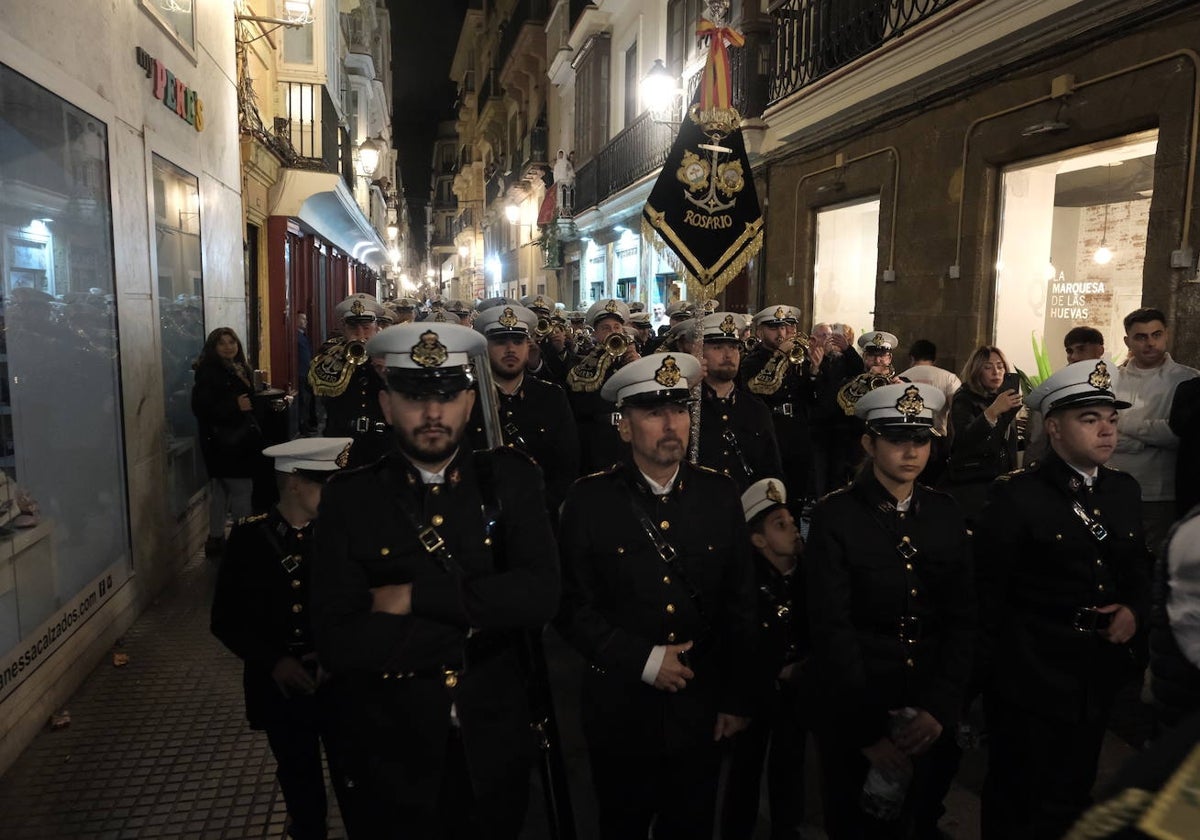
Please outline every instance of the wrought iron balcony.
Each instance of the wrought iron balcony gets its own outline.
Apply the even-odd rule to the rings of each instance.
[[[502,66],[510,57],[514,46],[522,27],[527,24],[544,26],[548,16],[548,0],[519,0],[509,18],[502,26],[502,32],[497,51],[498,63]]]
[[[574,203],[576,214],[592,207],[661,167],[669,150],[675,132],[672,126],[656,123],[649,112],[643,114],[602,148],[593,158],[582,165],[576,172]]]
[[[777,0],[771,5],[772,39],[769,85],[769,99],[774,103],[801,89],[836,69],[870,53],[889,41],[899,38],[914,26],[953,4],[957,0]]]

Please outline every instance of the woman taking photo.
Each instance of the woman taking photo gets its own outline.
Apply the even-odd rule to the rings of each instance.
[[[975,351],[965,366],[961,377],[963,385],[954,395],[950,410],[951,449],[945,477],[940,486],[957,500],[969,524],[977,518],[986,499],[988,488],[994,479],[1017,468],[1018,430],[1014,421],[1022,405],[1019,387],[1013,377],[1006,380],[1011,368],[999,347],[983,346]]]
[[[830,839],[933,837],[950,779],[945,753],[952,750],[971,665],[975,606],[967,537],[963,517],[952,498],[915,482],[929,459],[934,414],[946,401],[940,389],[920,383],[898,383],[873,390],[858,400],[855,414],[868,425],[860,442],[868,457],[852,485],[825,497],[815,508],[804,562],[818,711],[816,733],[825,781],[825,827]]]
[[[239,338],[233,329],[221,326],[210,333],[200,355],[194,364],[195,376],[191,405],[198,422],[201,451],[210,480],[209,535],[204,552],[211,557],[223,551],[226,516],[231,513],[235,520],[251,514],[252,479],[263,443],[261,434],[252,414],[251,397],[253,390],[252,375]]]

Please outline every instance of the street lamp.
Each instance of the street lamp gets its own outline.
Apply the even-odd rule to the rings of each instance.
[[[380,137],[363,141],[359,148],[359,160],[362,171],[365,176],[370,177],[374,175],[378,167],[382,151],[382,142]]]
[[[458,249],[458,254],[460,258],[464,260],[467,259],[470,253],[470,249],[465,245],[461,245]]]
[[[520,207],[516,204],[509,204],[505,206],[504,214],[510,224],[517,224],[520,218]]]
[[[394,221],[390,221],[386,227],[386,232],[389,240],[394,240],[397,238],[399,231],[399,227]]]
[[[641,82],[641,90],[643,99],[648,109],[658,121],[665,121],[673,115],[675,99],[683,93],[677,85],[675,77],[669,73],[661,59],[656,59],[651,69]]]

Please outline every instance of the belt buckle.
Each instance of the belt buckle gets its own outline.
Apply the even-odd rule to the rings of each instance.
[[[434,554],[444,547],[445,541],[433,527],[428,527],[419,532],[418,537],[422,545],[428,553]]]
[[[674,563],[678,558],[678,552],[672,545],[663,541],[658,541],[655,547],[661,558],[665,563],[670,564]]]
[[[906,538],[897,544],[896,548],[901,557],[906,560],[910,560],[918,553],[918,549],[910,542]]]
[[[1107,539],[1108,534],[1103,525],[1093,520],[1090,524],[1089,528],[1093,536],[1098,542]]]
[[[610,413],[610,421],[611,425],[615,427],[618,426],[622,418],[622,413],[618,411]]]
[[[780,414],[786,417],[790,417],[794,416],[793,404],[790,401],[779,406],[778,409]]]
[[[732,444],[737,442],[737,437],[735,432],[731,429],[727,429],[723,432],[722,439]]]
[[[280,560],[280,564],[287,573],[293,573],[300,565],[301,559],[299,555],[289,554],[284,557]]]
[[[371,430],[371,422],[369,418],[363,416],[355,419],[351,428],[352,431],[361,434],[365,433]]]
[[[1081,607],[1076,610],[1072,622],[1072,626],[1076,631],[1089,634],[1096,632],[1100,613],[1093,607]]]
[[[908,644],[916,644],[920,642],[922,634],[922,627],[921,618],[914,616],[901,616],[899,620],[899,633],[901,640]]]

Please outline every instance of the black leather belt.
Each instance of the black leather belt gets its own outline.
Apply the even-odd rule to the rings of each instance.
[[[349,420],[348,426],[350,433],[363,434],[371,432],[385,432],[388,428],[387,424],[369,417],[363,416]]]
[[[1067,625],[1078,632],[1088,634],[1107,630],[1112,621],[1112,614],[1099,612],[1095,606],[1076,607],[1072,606],[1039,605],[1026,603],[1018,606],[1019,610],[1054,622]]]

